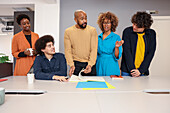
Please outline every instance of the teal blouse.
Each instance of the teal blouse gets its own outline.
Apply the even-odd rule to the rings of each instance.
[[[97,76],[105,76],[116,75],[120,75],[120,70],[119,66],[118,61],[120,58],[122,54],[122,46],[119,47],[119,55],[117,59],[115,56],[115,45],[116,41],[121,41],[120,36],[112,32],[103,40],[103,33],[101,33],[98,37],[98,50],[97,54],[96,69]]]

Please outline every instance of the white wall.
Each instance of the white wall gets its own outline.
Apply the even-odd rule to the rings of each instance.
[[[11,15],[12,17],[13,13],[13,10],[11,8],[0,5],[0,17],[1,15],[6,16]]]
[[[33,6],[34,4],[35,12],[35,17],[34,22],[35,20],[35,25],[34,32],[39,34],[40,37],[46,34],[49,34],[53,36],[55,40],[56,53],[57,52],[59,51],[59,24],[60,0],[1,0],[0,3],[0,9],[3,8],[5,8],[5,6],[13,5],[14,6],[22,6],[22,3],[24,7],[28,4],[29,7],[31,3]],[[13,60],[11,52],[11,42],[13,35],[9,35],[5,36],[0,36],[0,53],[2,52],[10,56],[10,60],[14,61]],[[6,10],[2,9],[4,10],[0,10],[0,15],[6,15],[8,12],[8,15],[13,15],[13,13],[10,9]]]
[[[152,62],[150,66],[150,75],[168,76],[169,76],[169,66],[170,62],[169,58],[170,58],[169,46],[170,38],[169,34],[170,28],[169,30],[170,22],[170,16],[153,16],[154,23],[153,23],[152,27],[156,32],[157,40],[156,38],[157,42],[157,46],[156,50],[155,55]]]
[[[52,35],[55,39],[55,47],[57,52],[59,52],[59,5],[57,4],[44,4],[40,5],[35,5],[35,32],[39,34],[39,36],[42,36],[48,34]]]

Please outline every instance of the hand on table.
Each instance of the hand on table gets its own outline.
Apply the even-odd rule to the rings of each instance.
[[[61,82],[67,82],[67,80],[68,82],[67,77],[63,76],[58,76],[54,75],[53,78],[53,80],[57,80]]]

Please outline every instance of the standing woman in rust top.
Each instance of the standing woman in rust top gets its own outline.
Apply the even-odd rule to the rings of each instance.
[[[12,54],[16,59],[16,63],[14,73],[13,75],[16,76],[26,76],[27,74],[30,70],[31,69],[35,59],[36,54],[35,47],[35,45],[34,47],[36,41],[39,37],[38,34],[35,33],[30,30],[30,19],[27,15],[23,14],[21,14],[17,16],[17,22],[18,24],[22,30],[22,31],[14,35],[12,42]]]

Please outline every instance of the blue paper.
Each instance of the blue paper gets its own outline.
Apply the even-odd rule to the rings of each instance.
[[[108,88],[108,87],[105,82],[78,82],[77,86],[75,87],[78,88]]]

